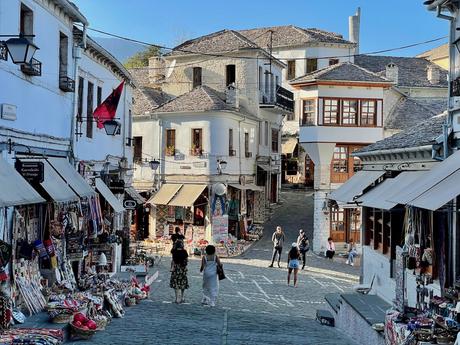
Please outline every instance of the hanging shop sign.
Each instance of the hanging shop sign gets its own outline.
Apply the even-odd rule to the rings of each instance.
[[[120,194],[125,192],[125,184],[124,180],[118,180],[116,181],[111,181],[109,185],[110,190],[115,194]]]
[[[128,210],[132,210],[136,209],[137,203],[133,200],[124,200],[123,204],[124,208]]]
[[[16,169],[29,183],[34,184],[38,184],[44,182],[44,162],[30,162],[17,160],[15,164]]]

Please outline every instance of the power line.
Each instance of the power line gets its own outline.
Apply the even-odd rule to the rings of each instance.
[[[218,53],[211,53],[194,51],[181,48],[173,48],[151,43],[107,32],[102,30],[91,28],[89,26],[88,30],[100,33],[109,36],[136,43],[144,45],[172,51],[178,51],[186,53],[216,57],[220,57],[240,59],[261,59],[260,57],[248,56],[233,56],[227,54],[229,53],[238,51],[234,50],[226,52]],[[373,55],[395,51],[436,42],[447,38],[447,36],[443,36],[411,44],[380,50],[357,54],[337,55],[333,56],[317,57],[317,59],[350,58],[365,55]],[[310,59],[307,57],[290,58],[289,60],[303,60]],[[251,48],[254,49],[261,49],[268,53],[263,47]],[[157,68],[149,68],[153,70]],[[270,60],[270,57],[265,59]]]

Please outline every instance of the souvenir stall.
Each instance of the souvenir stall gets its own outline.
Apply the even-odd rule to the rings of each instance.
[[[455,281],[451,268],[452,256],[450,244],[451,240],[448,235],[448,212],[434,212],[411,207],[406,208],[404,243],[403,247],[396,247],[395,273],[396,289],[394,309],[388,311],[384,328],[386,344],[391,345],[402,344],[406,345],[427,344],[453,344],[460,329],[460,281]]]

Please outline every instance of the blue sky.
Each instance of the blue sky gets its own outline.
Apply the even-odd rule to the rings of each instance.
[[[361,53],[401,46],[448,35],[447,21],[436,18],[435,13],[427,11],[421,0],[292,0],[288,1],[260,0],[234,0],[230,1],[214,0],[172,0],[168,1],[152,0],[73,0],[88,19],[91,27],[145,41],[172,47],[181,41],[226,28],[237,29],[292,24],[304,27],[314,27],[343,34],[346,39],[348,35],[348,16],[353,14],[360,5],[362,13],[361,26]],[[412,56],[446,42],[447,40],[390,53],[399,56]]]

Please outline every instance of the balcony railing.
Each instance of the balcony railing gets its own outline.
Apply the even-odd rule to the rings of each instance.
[[[267,105],[276,106],[285,110],[292,112],[294,111],[294,96],[292,92],[280,86],[277,86],[275,95],[271,92],[266,93],[262,92],[260,95],[260,101],[259,99],[261,105]]]
[[[62,91],[67,92],[74,92],[75,90],[75,81],[72,79],[66,76],[60,76],[59,79],[59,87]]]
[[[4,60],[7,61],[8,59],[8,51],[6,47],[6,45],[2,44],[0,44],[0,60]]]
[[[252,156],[252,152],[245,152],[245,157],[247,158],[251,158]]]
[[[199,148],[195,148],[190,150],[190,155],[193,156],[197,157],[201,159],[207,159],[209,155],[207,154],[209,153],[204,152],[203,149]]]
[[[41,76],[42,63],[39,61],[33,58],[32,59],[30,63],[22,64],[21,65],[21,70],[24,74],[32,76]]]

